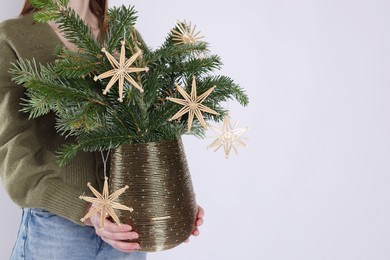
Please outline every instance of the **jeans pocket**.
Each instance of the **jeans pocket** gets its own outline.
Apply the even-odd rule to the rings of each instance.
[[[43,209],[37,208],[31,208],[30,211],[32,215],[39,217],[49,218],[50,217],[56,216],[55,214],[49,211]]]

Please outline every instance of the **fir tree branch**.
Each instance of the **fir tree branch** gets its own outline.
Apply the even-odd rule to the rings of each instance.
[[[15,62],[17,63],[12,63],[9,71],[12,75],[12,81],[16,83],[17,84],[22,85],[29,81],[32,78],[38,77],[42,77],[42,76],[39,71],[40,70],[35,60],[35,59],[30,60],[20,59]]]
[[[56,70],[59,75],[63,77],[75,78],[80,78],[89,75],[99,68],[103,63],[95,57],[88,54],[66,50],[64,50],[58,55],[58,59],[56,63]],[[103,57],[100,54],[99,57]]]
[[[61,10],[63,10],[67,7],[69,0],[31,0],[29,1],[38,11],[34,13],[34,19],[36,22],[45,23],[54,20],[59,17]]]
[[[133,136],[126,134],[113,132],[106,129],[101,129],[94,131],[80,134],[76,139],[79,146],[83,151],[90,152],[98,151],[103,150],[107,150],[119,147],[120,145],[131,142]]]
[[[215,70],[220,68],[222,64],[219,56],[213,54],[213,56],[202,58],[192,58],[187,61],[182,61],[178,63],[173,63],[167,69],[164,73],[176,75],[181,75],[175,80],[180,80],[184,78],[192,78],[193,76],[198,77],[212,72]]]
[[[183,45],[164,45],[153,53],[150,56],[146,54],[145,57],[144,57],[148,64],[150,59],[151,63],[156,60],[161,62],[159,63],[163,63],[162,61],[170,60],[174,58],[178,58],[182,60],[183,56],[192,57],[203,54],[207,54],[209,52],[208,49],[208,44],[204,42],[198,42],[198,43]]]
[[[136,10],[132,7],[126,8],[124,5],[118,8],[114,7],[109,10],[106,22],[110,24],[106,37],[105,42],[106,49],[111,52],[117,47],[121,40],[124,40],[125,35],[130,38],[132,30],[137,19]]]
[[[226,76],[208,76],[198,81],[197,83],[200,93],[213,86],[217,86],[214,91],[213,91],[205,102],[213,103],[218,104],[229,99],[233,100],[234,99],[238,101],[242,106],[247,106],[249,102],[249,96],[245,93],[244,89],[237,84],[230,78]]]
[[[55,7],[57,6],[55,5],[54,4],[52,0],[29,0],[29,3],[34,7],[38,9],[44,9],[44,8],[46,9],[54,6]]]
[[[56,128],[58,132],[62,135],[71,136],[77,135],[82,132],[89,132],[101,127],[102,127],[102,121],[100,117],[104,109],[100,106],[94,103],[86,102],[77,102],[75,106],[69,107],[56,107],[55,111],[56,111],[59,116],[57,120]]]
[[[58,15],[58,12],[56,8],[47,8],[47,9],[40,11],[35,12],[34,15],[34,21],[42,23],[48,22],[54,20],[55,20]]]
[[[101,47],[100,45],[94,37],[90,29],[75,12],[72,8],[67,8],[63,10],[60,10],[60,14],[56,20],[59,25],[59,28],[62,33],[64,33],[66,39],[70,42],[76,44],[78,49],[96,56],[100,53]]]
[[[62,145],[60,149],[56,152],[56,156],[57,160],[56,161],[59,166],[64,166],[71,160],[75,157],[76,157],[77,153],[80,149],[80,145],[78,144],[65,144],[67,145]]]
[[[41,116],[48,114],[51,111],[52,107],[50,104],[50,99],[36,92],[26,91],[26,97],[28,98],[23,98],[21,99],[22,103],[21,102],[22,107],[21,112],[24,112],[29,114],[29,119],[34,119]]]
[[[61,84],[48,81],[41,79],[37,78],[35,79],[31,79],[23,85],[29,89],[33,89],[41,94],[46,96],[48,100],[56,101],[60,100],[64,101],[68,100],[73,102],[76,101],[87,101],[98,104],[103,106],[106,105],[105,102],[101,101],[97,95],[93,92],[83,91],[68,87]]]

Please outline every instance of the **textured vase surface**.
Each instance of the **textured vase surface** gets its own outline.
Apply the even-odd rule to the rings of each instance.
[[[110,168],[110,188],[111,192],[128,185],[129,189],[119,197],[118,202],[133,208],[134,212],[122,211],[116,211],[122,223],[130,224],[139,235],[139,240],[133,240],[141,244],[141,251],[152,252],[170,249],[184,242],[191,234],[195,227],[197,208],[194,192],[185,154],[181,140],[175,140],[142,144],[129,144],[123,145],[114,151],[111,157]]]

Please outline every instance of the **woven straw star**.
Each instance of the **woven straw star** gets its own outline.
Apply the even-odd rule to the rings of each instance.
[[[178,91],[184,98],[184,99],[173,98],[169,97],[167,99],[173,102],[178,104],[183,105],[183,108],[177,112],[174,116],[173,116],[168,120],[170,121],[178,119],[182,116],[187,113],[189,114],[188,119],[188,126],[187,130],[189,131],[191,130],[194,116],[194,114],[205,129],[207,125],[205,121],[201,112],[209,113],[215,115],[220,115],[217,112],[209,108],[202,104],[202,103],[211,93],[216,87],[215,85],[199,96],[197,96],[196,87],[196,80],[193,76],[192,86],[190,95],[183,90],[177,83],[176,87]]]
[[[120,225],[120,221],[114,210],[114,209],[127,210],[131,212],[134,210],[130,207],[128,207],[114,201],[127,189],[129,188],[127,185],[123,188],[120,189],[109,195],[108,186],[108,179],[109,178],[105,177],[102,195],[89,183],[86,184],[96,197],[80,196],[79,198],[88,202],[93,203],[93,209],[88,212],[81,220],[83,222],[90,217],[100,211],[101,217],[101,221],[100,226],[102,230],[104,227],[104,222],[107,213],[119,226]]]
[[[175,45],[182,44],[191,44],[197,42],[201,39],[205,37],[202,36],[197,36],[200,34],[200,30],[199,32],[195,32],[196,28],[196,24],[192,29],[191,21],[188,25],[186,21],[182,22],[178,21],[176,26],[177,30],[176,29],[172,29],[172,40],[176,42]]]
[[[237,146],[248,147],[243,140],[244,138],[240,136],[249,129],[249,127],[245,128],[236,128],[239,122],[238,120],[232,128],[228,115],[224,119],[223,127],[220,129],[213,126],[210,126],[211,129],[218,133],[217,139],[213,143],[208,146],[208,149],[215,148],[214,152],[223,147],[225,152],[225,156],[227,159],[229,155],[232,148],[237,155]]]
[[[143,92],[142,87],[128,74],[130,73],[146,71],[150,70],[146,67],[142,68],[132,67],[131,66],[135,61],[142,53],[142,52],[139,48],[136,53],[125,62],[125,41],[121,41],[121,49],[119,63],[104,47],[102,50],[105,54],[111,65],[113,69],[94,77],[95,81],[109,77],[111,77],[111,79],[104,90],[102,94],[106,95],[114,84],[119,80],[119,96],[118,100],[123,103],[123,98],[124,80],[126,79],[130,84],[136,88],[141,92]]]

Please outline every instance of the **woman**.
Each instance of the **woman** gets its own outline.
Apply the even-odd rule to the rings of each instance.
[[[127,225],[118,226],[106,219],[103,231],[99,228],[100,212],[94,215],[83,224],[80,220],[92,206],[79,199],[79,195],[86,191],[86,183],[91,182],[92,186],[103,188],[103,167],[100,156],[90,153],[81,153],[66,167],[59,168],[55,162],[54,151],[65,141],[54,129],[55,122],[54,115],[50,114],[34,120],[28,120],[27,115],[21,112],[20,101],[24,94],[23,87],[13,84],[9,72],[10,64],[20,58],[33,59],[42,64],[54,61],[53,51],[56,45],[62,44],[71,49],[76,48],[61,35],[55,23],[41,24],[32,22],[32,15],[35,10],[26,0],[21,14],[19,18],[6,21],[0,24],[0,158],[0,175],[6,190],[13,201],[23,208],[23,215],[18,237],[10,259],[146,259],[146,253],[138,252],[139,244],[127,241],[138,238],[138,234],[132,231],[131,226]],[[107,0],[69,0],[69,7],[73,8],[91,29],[97,38],[104,30],[104,16],[107,10]],[[199,207],[197,226],[202,224],[203,210]],[[198,228],[192,234],[198,235]]]

